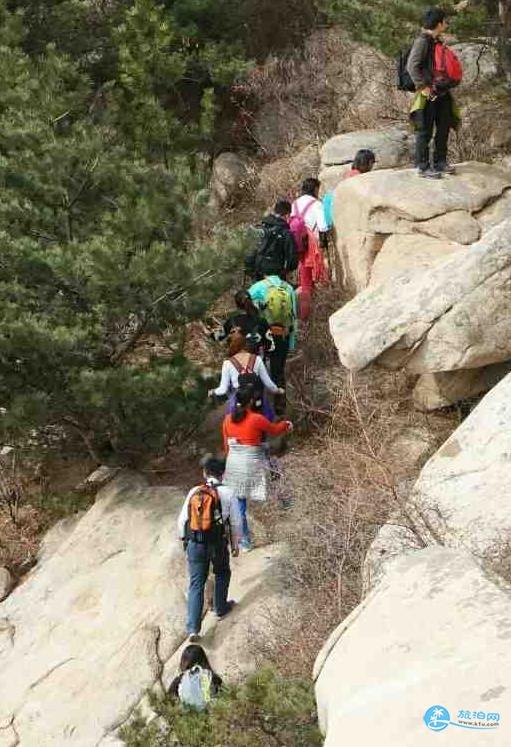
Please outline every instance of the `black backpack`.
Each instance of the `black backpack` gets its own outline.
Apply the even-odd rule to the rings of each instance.
[[[245,259],[245,272],[250,275],[264,274],[268,272],[279,272],[286,267],[286,258],[284,255],[284,243],[285,241],[284,230],[282,226],[270,226],[263,224],[256,226],[251,226],[249,230],[250,234],[249,238],[252,246],[256,245],[247,255]]]
[[[251,388],[254,394],[254,405],[257,412],[262,406],[264,387],[260,377],[254,372],[254,368],[256,360],[256,355],[252,353],[246,366],[242,366],[236,358],[235,355],[229,359],[238,372],[238,385],[239,389]]]
[[[400,51],[399,55],[396,59],[397,87],[399,90],[411,92],[415,92],[415,85],[407,69],[407,64],[411,50],[411,46]]]

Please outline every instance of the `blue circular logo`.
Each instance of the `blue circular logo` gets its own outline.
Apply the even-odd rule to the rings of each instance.
[[[439,705],[435,705],[430,707],[425,713],[423,717],[423,721],[428,728],[433,731],[442,731],[450,724],[450,715],[448,710],[444,707]]]

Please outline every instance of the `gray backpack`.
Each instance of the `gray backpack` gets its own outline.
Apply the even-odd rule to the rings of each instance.
[[[199,711],[205,710],[211,701],[212,681],[212,672],[197,665],[191,669],[184,672],[178,687],[178,694],[181,704],[191,707]]]

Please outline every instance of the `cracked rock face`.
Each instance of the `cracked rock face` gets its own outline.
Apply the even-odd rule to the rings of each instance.
[[[471,551],[477,558],[498,556],[500,544],[509,540],[509,529],[511,525],[511,503],[507,498],[507,487],[511,482],[511,432],[509,425],[511,414],[511,374],[509,374],[491,390],[424,467],[406,505],[406,509],[417,533],[404,527],[404,520],[394,517],[380,529],[367,555],[365,567],[365,586],[371,586],[395,555],[418,548],[417,534],[428,544],[440,542],[449,547]]]
[[[468,246],[440,240],[429,236],[392,234],[378,250],[373,262],[371,285],[330,317],[330,327],[342,364],[352,370],[359,370],[374,362],[391,369],[404,369],[410,374],[433,376],[436,380],[421,383],[415,400],[423,410],[441,407],[481,392],[495,384],[507,371],[506,365],[511,358],[511,216],[487,232],[476,242]],[[367,243],[362,243],[354,260],[359,270],[369,254]],[[414,265],[407,268],[407,255]],[[437,389],[438,397],[428,395]],[[506,363],[501,369],[493,366]],[[498,182],[492,181],[492,190]],[[478,370],[478,375],[468,373]]]
[[[457,251],[428,270],[420,272],[408,271],[383,284],[360,293],[330,318],[330,328],[343,365],[353,370],[360,370],[375,360],[391,368],[401,367],[418,374],[456,369],[473,368],[511,358],[511,217],[492,230],[478,242],[462,252]]]
[[[185,637],[187,573],[182,545],[176,538],[176,520],[183,501],[182,490],[166,487],[149,487],[141,476],[124,472],[100,491],[92,508],[72,520],[63,522],[49,532],[38,565],[26,579],[0,607],[0,747],[112,747],[120,744],[115,732],[144,700],[148,689],[167,687],[176,674]],[[203,642],[213,666],[230,680],[255,668],[256,662],[249,641],[268,627],[268,612],[277,615],[281,604],[289,608],[282,591],[274,563],[281,550],[275,545],[256,549],[248,555],[233,560],[230,593],[238,603],[228,618],[219,622],[213,613],[206,614],[202,630]]]
[[[496,747],[509,747],[510,729],[506,716],[511,707],[511,688],[509,684],[511,623],[511,589],[494,585],[469,554],[431,546],[410,556],[402,556],[389,566],[381,582],[331,635],[317,659],[314,672],[320,724],[325,734],[325,747],[340,747],[355,744],[383,747],[429,747],[439,741],[448,746],[466,745],[468,740],[479,746],[490,743]],[[471,733],[450,724],[442,737],[426,727],[422,717],[434,704],[446,708],[455,722],[461,708],[500,714],[500,723],[489,735],[479,731]]]
[[[170,657],[183,640],[186,578],[182,549],[174,537],[175,520],[182,501],[182,493],[166,488],[149,488],[143,480],[133,475],[122,475],[102,491],[91,509],[59,537],[59,541],[30,575],[0,606],[0,725],[11,725],[0,731],[0,747],[18,743],[23,747],[62,747],[67,744],[82,747],[94,747],[125,718],[147,689],[154,685],[162,671],[159,655]],[[12,742],[15,733],[19,742]]]
[[[457,166],[457,174],[438,181],[419,179],[413,169],[375,171],[343,182],[336,188],[334,215],[337,237],[337,249],[345,272],[345,283],[352,294],[362,291],[370,284],[372,267],[378,252],[385,250],[386,242],[396,236],[413,237],[417,251],[421,252],[422,234],[439,240],[440,244],[447,242],[469,245],[478,240],[480,236],[506,218],[511,217],[511,204],[509,197],[511,186],[511,171],[490,164],[471,162]],[[416,260],[412,245],[403,245],[401,263],[394,275],[399,274],[405,264],[410,269],[414,269]],[[391,259],[388,264],[389,276],[393,267]],[[440,246],[438,256],[441,260],[443,253]]]

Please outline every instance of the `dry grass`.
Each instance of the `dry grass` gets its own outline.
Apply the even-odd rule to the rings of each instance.
[[[0,465],[0,565],[8,568],[17,583],[35,563],[40,543],[45,532],[58,520],[88,506],[93,500],[93,495],[77,488],[95,465],[87,458],[77,457],[64,459],[52,454],[46,454],[39,460],[14,453],[12,457],[3,459]]]
[[[287,674],[308,675],[317,654],[328,635],[360,601],[362,590],[362,568],[367,550],[379,528],[391,514],[398,513],[398,521],[409,528],[419,545],[421,540],[401,497],[417,476],[427,453],[418,461],[413,449],[396,448],[396,436],[419,431],[429,433],[434,448],[442,442],[456,425],[453,413],[429,417],[412,409],[409,383],[404,375],[375,369],[353,376],[340,367],[325,327],[327,312],[340,303],[336,291],[326,291],[317,306],[304,347],[304,357],[292,376],[294,382],[301,382],[300,389],[293,385],[292,398],[295,415],[301,412],[298,444],[281,460],[283,476],[275,486],[273,503],[257,515],[264,524],[268,540],[286,542],[289,549],[281,570],[286,591],[295,601],[286,620],[280,613],[278,620],[269,620],[269,634],[256,642],[259,656],[274,662]],[[292,506],[283,509],[290,499]]]
[[[334,134],[361,129],[367,129],[406,118],[407,97],[395,89],[393,61],[368,46],[355,44],[340,27],[315,30],[307,40],[304,48],[289,56],[269,59],[265,64],[256,68],[243,85],[246,97],[252,104],[243,121],[247,136],[257,145],[260,152],[270,157],[289,155],[293,150],[314,144],[319,145]]]

